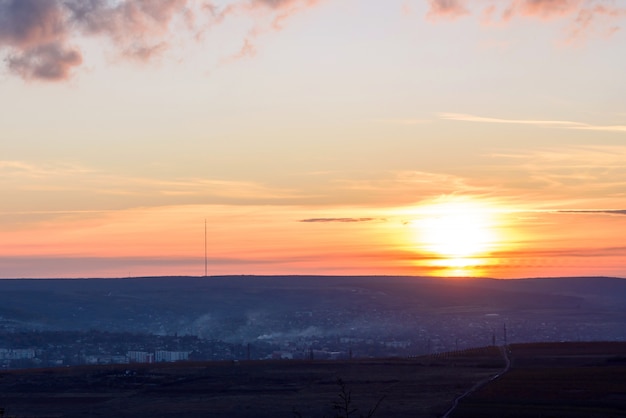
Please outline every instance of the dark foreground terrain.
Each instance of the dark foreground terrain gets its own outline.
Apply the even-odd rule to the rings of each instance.
[[[462,400],[451,416],[453,418],[481,417],[486,418],[529,418],[533,417],[592,418],[626,417],[626,343],[563,343],[515,344],[510,346],[511,369],[499,379],[495,380]]]
[[[498,373],[504,366],[504,359],[498,347],[460,351],[455,355],[443,355],[404,359],[335,361],[263,361],[207,363],[173,363],[146,365],[92,366],[14,371],[0,373],[0,407],[6,408],[5,416],[20,417],[229,417],[298,417],[309,418],[334,417],[333,403],[338,400],[342,389],[337,380],[342,378],[346,392],[351,392],[352,404],[359,411],[352,417],[364,416],[380,402],[374,417],[439,417],[448,409],[454,399],[476,383]]]
[[[547,417],[572,418],[626,417],[626,343],[600,342],[596,343],[550,343],[516,344],[509,346],[510,369],[496,380],[490,380],[504,370],[503,347],[488,347],[407,359],[380,359],[337,361],[258,361],[245,362],[136,364],[125,365],[68,367],[4,372],[0,374],[0,406],[8,417],[190,417],[292,417],[313,418],[345,416],[332,408],[343,393],[337,379],[343,380],[345,392],[351,394],[351,408],[359,408],[352,417],[365,416],[378,405],[374,417],[441,417],[448,411],[454,400],[464,394],[457,407],[448,416],[452,418],[482,417],[514,418]]]

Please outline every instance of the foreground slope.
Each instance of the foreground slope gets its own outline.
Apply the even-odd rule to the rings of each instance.
[[[608,342],[594,343],[565,343],[515,344],[510,346],[511,370],[501,377],[462,400],[451,416],[452,418],[489,417],[506,418],[556,417],[565,418],[605,418],[626,416],[626,343]]]
[[[378,359],[328,362],[320,361],[278,361],[166,364],[60,368],[7,372],[0,374],[0,407],[6,408],[7,415],[38,417],[163,417],[186,416],[222,418],[268,418],[295,416],[310,418],[334,416],[333,403],[338,400],[341,389],[337,381],[341,378],[352,397],[352,405],[365,415],[380,401],[375,417],[437,417],[448,409],[453,399],[476,383],[500,371],[504,363],[500,350],[495,347],[467,351],[453,356],[429,356],[413,359]]]

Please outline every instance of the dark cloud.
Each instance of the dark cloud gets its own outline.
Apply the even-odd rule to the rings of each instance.
[[[59,80],[67,78],[72,68],[82,63],[82,56],[79,50],[66,45],[68,34],[67,17],[61,4],[57,1],[19,0],[0,0],[0,46],[8,47],[9,51],[5,60],[7,66],[10,71],[26,79]]]
[[[301,222],[308,222],[312,223],[317,222],[340,222],[344,223],[355,222],[366,222],[378,220],[377,218],[311,218],[309,219],[305,219],[298,221]]]
[[[98,35],[107,37],[119,48],[124,56],[147,60],[157,55],[168,47],[164,36],[168,33],[173,20],[177,17],[182,17],[185,22],[193,21],[192,13],[187,7],[188,0],[140,0],[126,1],[115,4],[105,0],[70,0],[63,4],[69,11],[69,21],[87,35]]]
[[[66,27],[63,13],[57,1],[21,0],[0,0],[0,44],[26,49],[56,41],[66,36]]]
[[[561,210],[557,212],[561,213],[565,213],[586,214],[598,214],[619,215],[626,215],[626,210],[616,210],[618,209],[612,210],[613,209],[609,210]]]
[[[139,61],[151,61],[169,48],[173,32],[181,29],[190,31],[190,39],[199,39],[208,26],[220,23],[228,16],[242,14],[252,14],[256,17],[270,15],[271,29],[277,30],[281,28],[284,21],[300,11],[316,4],[319,0],[239,0],[223,7],[218,7],[209,0],[202,3],[188,0],[0,0],[0,49],[3,53],[8,70],[26,79],[35,79],[47,81],[68,79],[72,74],[72,70],[82,64],[82,54],[75,41],[85,37],[95,37],[108,41],[119,56]],[[266,29],[255,26],[244,40],[240,56],[251,56],[256,51],[255,38]]]
[[[149,60],[167,49],[167,35],[173,20],[180,16],[185,23],[192,20],[191,12],[186,8],[188,0],[137,0],[113,2],[106,0],[0,0],[0,47],[8,50],[5,61],[10,71],[26,79],[61,80],[68,78],[71,74],[71,70],[82,63],[82,55],[79,49],[71,44],[71,39],[86,35],[103,37],[111,41],[122,56],[143,60]]]
[[[37,79],[53,81],[67,79],[70,75],[72,68],[82,63],[82,56],[79,50],[73,49],[65,49],[64,46],[58,43],[50,43],[26,50],[20,54],[14,55],[10,55],[7,59],[8,68],[13,72],[25,79]]]

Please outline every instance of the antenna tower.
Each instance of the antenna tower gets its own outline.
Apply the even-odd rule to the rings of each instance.
[[[207,271],[208,266],[207,261],[207,226],[206,219],[205,217],[204,228],[204,275],[206,278],[208,274]]]

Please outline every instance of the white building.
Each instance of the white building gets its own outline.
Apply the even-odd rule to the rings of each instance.
[[[172,362],[188,360],[189,356],[189,352],[185,351],[166,351],[160,350],[155,352],[155,362]]]

